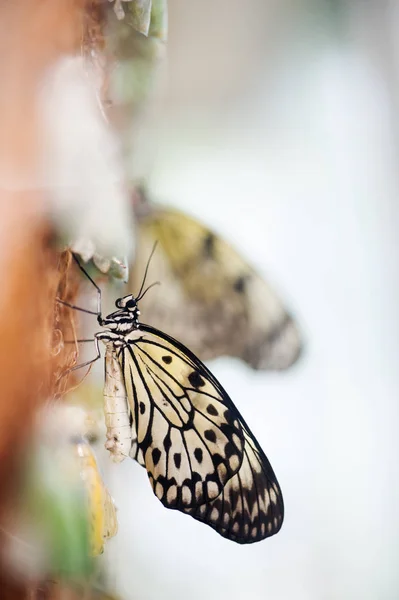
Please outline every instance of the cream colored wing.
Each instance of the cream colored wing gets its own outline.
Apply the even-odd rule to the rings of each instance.
[[[129,404],[137,434],[137,441],[154,493],[165,507],[180,510],[209,525],[225,537],[240,543],[252,543],[277,533],[283,521],[284,507],[280,488],[270,463],[227,393],[206,367],[193,353],[171,337],[149,326],[141,324],[139,328],[126,335],[124,344],[115,350],[124,377]]]
[[[231,246],[197,221],[181,212],[148,204],[146,213],[139,218],[137,251],[129,286],[130,293],[137,294],[149,255],[155,241],[160,242],[151,261],[149,282],[157,280],[162,284],[154,288],[141,300],[140,307],[144,320],[165,331],[181,341],[203,360],[225,355],[241,358],[253,368],[275,370],[286,369],[296,361],[301,351],[301,340],[297,325],[271,286],[259,276]]]
[[[155,494],[166,507],[180,509],[211,501],[219,495],[227,481],[238,471],[242,462],[244,441],[241,426],[233,404],[228,396],[210,373],[189,350],[171,338],[147,325],[140,325],[140,329],[133,331],[125,336],[127,344],[115,350],[121,365],[139,448]]]

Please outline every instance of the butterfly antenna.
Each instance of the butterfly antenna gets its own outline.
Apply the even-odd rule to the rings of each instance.
[[[140,289],[136,298],[136,300],[143,296],[141,296],[141,295],[146,279],[150,263],[155,251],[158,244],[157,240],[154,244],[146,266],[142,283]],[[145,291],[148,291],[148,287],[147,290]]]
[[[149,290],[153,287],[157,285],[160,285],[160,282],[158,281],[149,285],[141,295],[136,298],[136,302],[142,299]]]

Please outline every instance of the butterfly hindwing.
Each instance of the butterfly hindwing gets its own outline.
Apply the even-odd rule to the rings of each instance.
[[[231,400],[209,372],[188,350],[167,336],[148,326],[141,325],[139,329],[125,335],[126,345],[118,350],[118,356],[121,363],[128,397],[137,431],[137,440],[154,492],[165,506],[181,510],[214,500],[221,492],[226,483],[239,469],[243,460],[244,438],[240,422]]]
[[[245,440],[243,461],[239,470],[228,482],[219,496],[209,504],[185,510],[192,517],[213,527],[220,535],[239,543],[251,543],[259,541],[278,532],[282,525],[284,514],[284,506],[280,489],[271,466],[265,455],[249,432],[244,428],[244,436]]]
[[[161,207],[146,201],[146,211],[138,220],[136,259],[132,270],[131,291],[137,290],[146,260],[155,241],[160,243],[152,260],[151,271],[153,278],[162,282],[162,286],[155,288],[141,302],[142,313],[149,317],[154,326],[169,333],[180,340],[204,361],[222,355],[237,356],[254,368],[274,370],[285,369],[295,362],[301,352],[301,340],[297,325],[274,290],[240,255],[234,248],[195,219],[175,209]]]

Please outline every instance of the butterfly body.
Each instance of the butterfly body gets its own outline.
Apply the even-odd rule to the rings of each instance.
[[[134,458],[146,468],[154,493],[165,507],[179,510],[211,526],[223,536],[240,543],[251,543],[277,533],[282,524],[284,511],[281,491],[270,463],[227,393],[203,363],[184,345],[161,331],[139,322],[139,311],[136,298],[130,295],[116,301],[117,311],[97,321],[108,328],[95,336],[106,344],[106,367],[105,398],[108,433],[107,447],[118,461],[127,456]],[[119,398],[113,398],[113,389]]]
[[[107,430],[106,436],[107,440],[105,446],[110,453],[114,462],[121,462],[125,457],[130,456],[133,435],[130,413],[124,381],[119,362],[116,355],[116,348],[113,342],[106,344],[105,367],[104,403],[105,423]]]

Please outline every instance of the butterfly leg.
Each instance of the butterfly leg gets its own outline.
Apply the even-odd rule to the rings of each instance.
[[[71,372],[85,367],[90,365],[97,361],[101,356],[101,355],[97,338],[93,339],[95,340],[81,340],[84,341],[94,341],[95,346],[96,350],[96,357],[90,360],[78,365],[76,365],[68,369],[64,372],[61,374],[60,379],[61,378],[67,375]],[[69,343],[75,343],[73,342],[66,342]]]
[[[67,344],[83,343],[90,342],[95,342],[95,339],[93,338],[89,338],[91,339],[86,339],[68,340],[64,340],[64,343]]]
[[[63,305],[78,311],[97,316],[99,316],[100,313],[88,310],[89,309],[84,309],[82,308],[62,300],[61,299],[57,297],[56,300],[59,303]]]
[[[101,290],[89,274],[80,263],[74,254],[72,254],[74,260],[80,269],[95,288],[97,293],[97,312],[93,311],[79,307],[73,304],[67,302],[56,297],[57,302],[71,308],[87,314],[91,314],[97,316],[99,323],[102,318],[101,311]]]
[[[97,313],[92,314],[96,314],[99,319],[101,319],[102,315],[101,314],[101,290],[99,287],[88,273],[80,263],[79,261],[73,253],[73,257],[80,270],[83,272],[86,277],[92,284],[96,290],[97,294]]]

